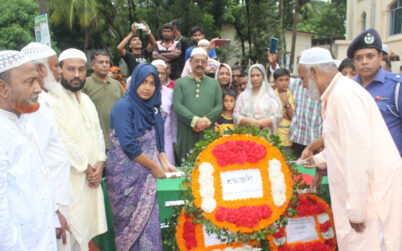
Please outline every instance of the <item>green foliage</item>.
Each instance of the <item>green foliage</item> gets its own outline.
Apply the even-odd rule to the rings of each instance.
[[[19,50],[28,43],[35,40],[34,33],[34,17],[39,15],[39,11],[37,2],[33,0],[0,0],[0,49],[10,49]]]
[[[345,29],[344,22],[346,19],[346,0],[339,0],[337,1],[332,1],[332,3],[327,3],[323,2],[320,7],[315,10],[317,10],[317,14],[301,21],[298,25],[298,30],[306,32],[316,33],[318,35],[315,37],[326,38],[330,38],[343,37],[346,31]]]
[[[74,21],[78,18],[78,22],[81,27],[89,27],[92,23],[97,21],[98,13],[98,8],[96,0],[49,0],[49,8],[51,12],[50,19],[53,22],[57,25],[63,23],[67,24],[70,29],[72,29]]]
[[[203,217],[201,209],[194,205],[194,198],[192,194],[191,183],[191,175],[193,168],[199,168],[196,164],[196,160],[199,154],[211,143],[222,136],[217,132],[211,130],[207,130],[204,135],[203,139],[196,143],[194,147],[187,156],[182,169],[185,173],[183,180],[182,188],[186,188],[182,192],[180,197],[186,202],[184,206],[186,213],[190,214],[194,222],[205,226],[207,232],[216,234],[221,241],[228,243],[238,242],[248,244],[253,241],[258,241],[262,250],[270,250],[267,237],[277,232],[277,227],[284,227],[287,223],[287,216],[294,216],[297,212],[296,208],[298,205],[298,196],[297,191],[307,188],[303,182],[300,174],[297,170],[294,164],[289,165],[294,183],[292,195],[286,212],[274,223],[270,226],[258,231],[247,234],[238,232],[234,233],[230,232],[226,229],[221,229],[213,225],[210,221]],[[267,140],[281,151],[286,161],[294,159],[292,153],[287,152],[284,147],[280,146],[280,138],[270,133],[268,128],[261,130],[254,126],[240,126],[234,129],[225,129],[225,135],[240,134],[247,134],[263,138]],[[175,234],[176,230],[177,220],[183,207],[176,207],[172,216],[165,223],[169,226],[163,240],[163,244],[168,246],[169,250],[178,250]]]

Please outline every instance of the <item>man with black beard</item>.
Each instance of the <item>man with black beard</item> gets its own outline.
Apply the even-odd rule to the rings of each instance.
[[[70,171],[72,187],[72,200],[69,207],[70,219],[70,224],[73,235],[71,242],[72,250],[88,250],[88,243],[94,237],[107,231],[103,194],[100,185],[105,159],[105,145],[97,111],[94,104],[88,96],[81,92],[86,80],[86,65],[87,59],[85,55],[82,51],[75,49],[67,49],[60,54],[59,58],[61,69],[61,84],[64,87],[59,98],[54,102],[54,112],[59,131],[60,136],[70,157]]]

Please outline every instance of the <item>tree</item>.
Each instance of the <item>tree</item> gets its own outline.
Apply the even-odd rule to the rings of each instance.
[[[299,1],[301,0],[295,0],[294,18],[293,22],[292,37],[291,51],[290,58],[290,71],[293,72],[294,63],[295,49],[296,42],[297,28],[298,21],[299,15]]]
[[[39,0],[39,10],[40,14],[44,14],[48,12],[48,0]]]
[[[37,2],[32,0],[16,0],[12,1],[6,0],[0,0],[0,50],[9,49],[19,50],[28,43],[35,40],[34,34],[34,17],[38,15],[39,11]]]
[[[55,23],[56,25],[65,22],[71,30],[73,27],[74,20],[78,18],[79,27],[84,29],[85,40],[84,51],[88,48],[89,41],[92,30],[98,21],[98,6],[96,0],[50,0],[49,7],[51,11],[50,17],[50,21]]]
[[[346,20],[346,0],[336,0],[331,3],[324,3],[320,8],[317,14],[313,17],[307,20],[303,20],[298,26],[298,30],[314,33],[318,34],[314,37],[324,38],[328,38],[330,42],[330,51],[332,51],[333,43],[336,38],[343,38],[346,31],[344,24],[344,20]]]

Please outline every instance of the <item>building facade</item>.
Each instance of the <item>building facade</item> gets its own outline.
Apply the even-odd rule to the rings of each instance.
[[[375,28],[379,33],[383,42],[389,47],[393,72],[399,72],[399,68],[402,63],[402,0],[347,0],[346,38],[345,40],[336,40],[336,50],[337,58],[341,60],[346,57],[346,51],[353,38],[355,37],[363,31],[370,28]]]

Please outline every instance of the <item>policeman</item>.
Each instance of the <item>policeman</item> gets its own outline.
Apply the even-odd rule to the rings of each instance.
[[[375,29],[369,29],[364,31],[355,38],[349,46],[347,52],[347,56],[352,59],[358,75],[353,79],[363,86],[374,98],[382,114],[385,121],[402,157],[402,87],[400,87],[402,79],[401,75],[385,71],[380,65],[383,56],[381,52],[382,50],[382,44],[381,39],[378,33]]]

